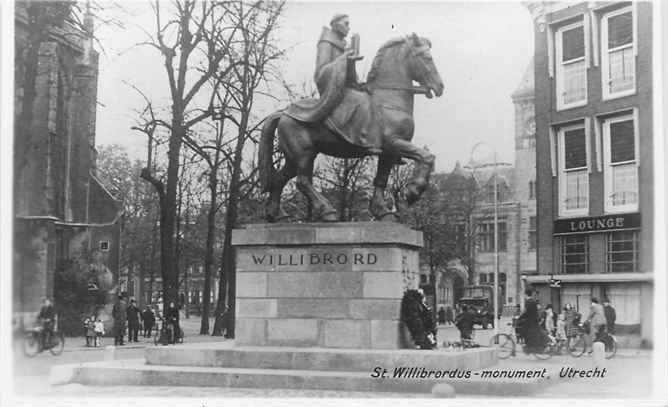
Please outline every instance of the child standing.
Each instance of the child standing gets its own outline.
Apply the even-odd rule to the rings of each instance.
[[[89,347],[93,346],[95,334],[94,331],[94,317],[90,317],[92,318],[86,318],[84,321],[84,326],[86,341],[86,346]]]
[[[95,320],[94,326],[95,338],[95,347],[99,347],[101,344],[102,337],[104,334],[104,325],[99,317],[96,322]]]
[[[566,327],[565,314],[561,312],[558,316],[557,324],[556,329],[556,339],[559,340],[566,340]]]

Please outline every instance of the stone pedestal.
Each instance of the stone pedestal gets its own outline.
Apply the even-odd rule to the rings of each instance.
[[[234,230],[232,239],[236,250],[237,284],[236,321],[235,337],[237,345],[375,349],[399,349],[407,346],[404,333],[399,320],[401,299],[406,288],[417,288],[419,281],[418,249],[422,246],[422,234],[400,224],[380,222],[358,222],[354,223],[318,224],[257,224]]]

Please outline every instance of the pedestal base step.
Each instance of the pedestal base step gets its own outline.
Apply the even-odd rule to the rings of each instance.
[[[60,375],[69,368],[69,382],[87,385],[122,386],[132,385],[161,386],[229,387],[234,388],[269,388],[378,392],[429,393],[437,383],[447,383],[454,387],[457,394],[483,395],[497,396],[502,395],[529,395],[545,384],[535,380],[524,380],[520,381],[506,380],[492,381],[475,377],[449,378],[372,378],[369,372],[302,370],[235,368],[172,366],[161,366],[145,364],[143,359],[136,359],[59,366]]]
[[[498,362],[495,350],[488,348],[483,348],[454,352],[435,350],[377,350],[281,347],[263,347],[231,346],[225,343],[219,345],[208,343],[206,344],[192,344],[175,347],[151,347],[146,349],[145,354],[147,365],[153,365],[276,369],[313,370],[359,372],[371,374],[375,368],[387,369],[390,373],[396,368],[407,368],[416,367],[431,370],[475,370],[494,365]]]

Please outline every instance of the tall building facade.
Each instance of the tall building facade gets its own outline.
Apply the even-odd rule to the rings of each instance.
[[[85,15],[85,29],[68,25],[50,27],[39,47],[36,75],[30,79],[30,65],[25,52],[34,37],[36,22],[29,18],[26,7],[47,7],[49,2],[41,3],[17,3],[15,15],[15,121],[18,127],[14,137],[15,184],[14,203],[13,310],[18,319],[32,318],[39,309],[43,297],[54,298],[54,284],[57,271],[83,262],[101,288],[109,288],[114,285],[118,271],[120,251],[120,229],[121,205],[108,191],[96,176],[95,123],[97,100],[98,55],[92,48],[92,15]],[[31,115],[23,115],[24,99],[29,93],[33,99]]]
[[[617,311],[617,333],[639,334],[646,342],[651,341],[652,331],[654,210],[653,206],[652,31],[652,4],[648,2],[586,2],[574,3],[539,2],[526,4],[535,21],[535,83],[538,241],[537,254],[538,275],[526,277],[526,281],[538,289],[541,302],[561,307],[570,302],[586,315],[592,298],[608,298]]]

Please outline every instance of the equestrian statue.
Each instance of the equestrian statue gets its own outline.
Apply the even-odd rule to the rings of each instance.
[[[355,70],[355,63],[363,58],[359,55],[359,37],[354,35],[349,48],[345,39],[350,29],[348,15],[338,14],[331,19],[330,28],[324,26],[318,45],[314,79],[320,95],[320,99],[303,99],[267,117],[262,130],[258,157],[260,181],[263,192],[269,192],[266,215],[267,221],[276,222],[283,217],[280,206],[281,193],[287,182],[296,176],[297,187],[306,197],[315,217],[323,221],[337,221],[336,211],[323,195],[314,189],[312,179],[315,158],[320,153],[341,158],[358,158],[370,155],[378,156],[377,172],[373,182],[374,192],[370,205],[370,213],[377,220],[391,220],[396,218],[384,194],[392,167],[401,163],[403,157],[415,161],[415,169],[405,191],[408,204],[416,202],[428,185],[429,177],[434,168],[435,157],[430,152],[411,144],[414,132],[413,108],[415,94],[424,94],[429,98],[443,95],[444,85],[431,57],[431,42],[414,34],[389,40],[377,52],[365,84],[359,84]],[[274,138],[277,131],[278,147],[285,157],[285,165],[277,172],[273,165]]]

